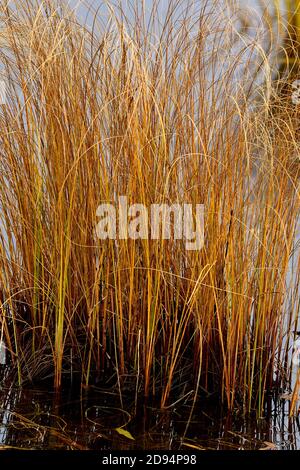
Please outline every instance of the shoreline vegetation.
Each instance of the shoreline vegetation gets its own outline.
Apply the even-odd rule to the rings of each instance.
[[[213,393],[231,410],[241,406],[245,413],[255,410],[261,416],[269,394],[290,388],[293,368],[291,352],[299,325],[299,259],[297,255],[299,207],[299,106],[292,103],[292,78],[287,70],[279,76],[274,52],[277,47],[265,12],[261,27],[252,37],[239,9],[222,11],[218,2],[191,2],[169,1],[165,15],[158,15],[156,1],[147,17],[141,2],[133,3],[128,14],[118,5],[107,5],[106,16],[91,10],[94,19],[90,25],[82,25],[64,1],[19,0],[16,8],[0,0],[0,52],[1,78],[6,84],[6,102],[0,109],[0,340],[5,343],[8,363],[6,378],[20,384],[50,380],[56,390],[76,377],[84,388],[110,377],[117,385],[122,404],[122,391],[130,386],[135,397],[158,398],[163,408],[188,396],[195,404],[198,396]],[[94,235],[99,203],[114,203],[120,195],[127,195],[129,204],[203,204],[205,209],[204,246],[200,251],[187,251],[183,240],[98,240]],[[291,414],[297,411],[297,398],[300,386],[298,373],[290,408]]]

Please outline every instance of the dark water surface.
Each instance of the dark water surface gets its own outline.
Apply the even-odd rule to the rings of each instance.
[[[278,399],[277,403],[270,397],[269,410],[265,417],[257,419],[253,416],[245,418],[237,411],[231,415],[217,406],[214,400],[205,400],[198,403],[190,420],[192,401],[187,398],[172,408],[161,410],[153,406],[136,406],[134,396],[123,397],[124,412],[120,406],[120,400],[117,392],[93,387],[76,396],[73,391],[64,392],[59,396],[45,389],[22,389],[8,386],[0,388],[0,449],[10,448],[47,450],[51,449],[98,450],[110,450],[155,449],[172,450],[183,449],[187,450],[200,449],[254,449],[279,450],[300,448],[300,425],[299,418],[288,419],[289,400]]]

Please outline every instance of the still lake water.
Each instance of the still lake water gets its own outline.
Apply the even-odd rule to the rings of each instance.
[[[213,450],[256,450],[260,449],[281,450],[293,450],[300,449],[300,424],[298,418],[288,419],[288,406],[286,401],[279,399],[276,403],[271,397],[267,416],[259,419],[250,416],[246,418],[239,414],[227,415],[226,411],[216,407],[213,401],[207,400],[199,402],[189,422],[191,404],[188,400],[180,405],[164,410],[160,410],[154,406],[139,407],[136,415],[132,397],[125,397],[124,406],[125,412],[118,405],[118,394],[111,389],[107,390],[94,388],[78,397],[78,393],[73,394],[70,389],[58,397],[44,389],[33,389],[3,388],[0,393],[0,446],[7,449],[35,449],[39,450],[54,449],[95,450],[131,450],[135,449],[176,450],[208,449]],[[120,434],[120,426],[130,433],[127,437]]]
[[[254,416],[244,417],[237,411],[231,415],[221,408],[217,408],[214,401],[210,399],[199,401],[190,421],[191,403],[189,398],[165,410],[160,410],[155,404],[138,407],[137,414],[133,396],[124,396],[124,412],[120,406],[117,390],[109,387],[101,388],[93,387],[79,394],[71,389],[66,390],[59,396],[45,389],[22,389],[0,382],[0,448],[39,449],[92,449],[97,450],[120,449],[200,449],[300,449],[300,421],[298,417],[289,419],[289,398],[270,396],[265,415],[258,419]],[[253,0],[249,2],[227,2],[240,5],[247,4],[247,9],[252,9],[254,22],[259,20],[261,3]],[[89,24],[92,16],[85,7],[78,6],[78,17]],[[291,263],[288,283],[292,283],[294,257]],[[161,2],[160,14],[163,15],[167,2]],[[101,2],[89,0],[86,4],[92,4],[96,8]],[[70,0],[69,4],[73,7],[79,3],[75,0]],[[120,433],[120,428],[131,433],[126,435]],[[153,2],[145,1],[147,7]],[[251,33],[256,34],[255,25]]]

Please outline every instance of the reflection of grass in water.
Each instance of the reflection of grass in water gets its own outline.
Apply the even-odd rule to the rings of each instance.
[[[135,417],[117,407],[118,394],[106,406],[96,405],[91,406],[92,403],[102,403],[107,400],[100,390],[95,394],[82,400],[70,401],[64,397],[59,407],[51,405],[54,398],[44,390],[28,390],[22,392],[14,388],[19,400],[8,403],[6,399],[7,389],[4,394],[5,401],[0,408],[0,418],[4,409],[11,408],[6,426],[6,437],[0,448],[69,449],[134,449],[138,448],[155,449],[214,449],[271,449],[279,446],[278,435],[283,442],[279,445],[293,446],[288,440],[292,432],[296,434],[291,422],[288,428],[286,423],[275,433],[276,423],[269,415],[270,420],[256,420],[250,417],[246,419],[241,416],[230,417],[226,410],[217,409],[213,403],[203,402],[197,409],[190,425],[188,433],[184,431],[189,414],[190,405],[180,406],[173,410],[160,410],[152,407]],[[272,434],[276,443],[267,442]],[[284,419],[278,415],[278,421]]]
[[[236,403],[244,402],[244,408],[262,411],[267,389],[285,385],[290,365],[286,362],[288,343],[282,341],[296,328],[298,276],[293,289],[285,284],[299,209],[297,186],[298,162],[290,158],[299,151],[295,123],[297,112],[289,101],[282,101],[271,85],[268,59],[254,41],[244,56],[244,44],[231,23],[220,16],[200,10],[178,23],[172,1],[161,34],[157,35],[158,18],[154,11],[149,27],[131,16],[117,21],[113,9],[110,21],[101,25],[101,17],[96,18],[92,31],[83,28],[65,8],[55,10],[54,2],[18,2],[18,11],[1,3],[1,60],[9,90],[6,106],[0,109],[1,150],[0,173],[1,229],[0,264],[1,326],[12,365],[20,381],[41,379],[51,375],[58,389],[63,377],[79,375],[84,386],[113,374],[121,394],[130,383],[134,395],[160,396],[162,407],[200,391],[215,392],[232,410]],[[130,203],[205,203],[205,247],[199,252],[186,251],[184,243],[171,241],[125,240],[99,242],[95,237],[96,209],[101,201],[113,202],[117,195],[128,195]],[[248,103],[252,96],[253,78],[263,70],[268,79],[268,94],[263,89],[259,107],[250,113]],[[270,96],[274,104],[270,115]]]

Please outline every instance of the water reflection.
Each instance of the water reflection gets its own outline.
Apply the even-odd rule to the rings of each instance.
[[[249,417],[245,418],[237,412],[229,415],[222,409],[217,409],[214,402],[199,402],[187,427],[192,404],[187,402],[181,406],[163,411],[152,407],[139,407],[139,414],[133,419],[134,407],[132,397],[127,397],[124,402],[125,411],[118,406],[118,395],[111,392],[94,388],[84,392],[79,400],[74,399],[71,391],[58,396],[45,390],[28,390],[10,387],[0,390],[0,448],[33,449],[90,449],[99,450],[122,449],[166,449],[174,450],[182,448],[201,449],[300,449],[300,428],[299,417],[289,418],[289,401],[270,397],[265,418]],[[120,427],[130,433],[131,439],[117,432]]]

